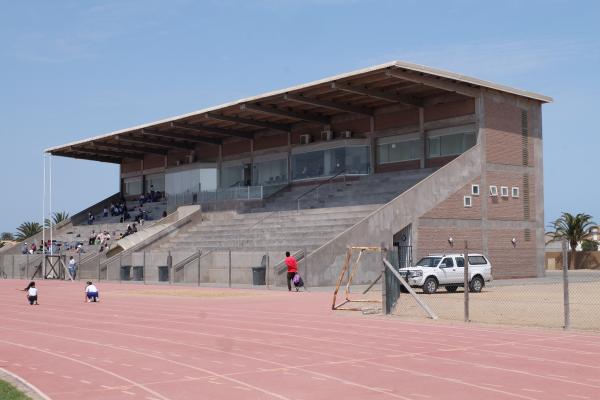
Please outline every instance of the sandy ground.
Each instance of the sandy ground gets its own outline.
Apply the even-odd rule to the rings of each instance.
[[[564,326],[564,301],[562,284],[558,283],[515,285],[491,285],[479,293],[470,293],[470,320],[474,322],[559,328]],[[600,330],[600,281],[590,282],[571,282],[570,287],[570,293],[571,327],[575,329]],[[441,320],[457,320],[462,321],[464,317],[464,292],[460,289],[455,293],[447,293],[443,287],[434,295],[424,295],[420,290],[416,291],[421,297],[438,316]],[[394,314],[414,318],[426,317],[424,313],[410,295],[402,294]]]

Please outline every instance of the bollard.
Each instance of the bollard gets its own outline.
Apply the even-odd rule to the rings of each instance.
[[[232,283],[232,263],[231,248],[229,251],[229,258],[228,277],[228,287],[230,287],[231,289]]]
[[[201,282],[201,259],[202,251],[200,250],[198,250],[198,256],[197,254],[198,259],[197,266],[197,286],[200,286]]]

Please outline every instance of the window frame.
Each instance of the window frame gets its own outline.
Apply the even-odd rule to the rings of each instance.
[[[489,193],[490,197],[497,197],[498,195],[498,187],[495,185],[490,185],[489,188]]]
[[[463,199],[463,206],[466,208],[471,208],[472,206],[472,197],[468,195],[465,195]]]
[[[512,196],[510,197],[515,198],[519,198],[520,196],[520,191],[519,187],[512,187],[511,194]]]
[[[500,196],[504,198],[508,198],[509,196],[509,191],[507,186],[501,186],[500,189]]]
[[[479,196],[480,194],[480,185],[478,184],[472,184],[471,187],[471,195],[475,196]]]

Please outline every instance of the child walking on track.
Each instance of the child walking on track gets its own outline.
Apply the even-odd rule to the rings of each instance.
[[[30,305],[38,305],[38,292],[36,287],[35,286],[35,282],[31,281],[33,282],[28,283],[30,284],[23,290],[27,292],[27,298],[29,302]]]
[[[288,251],[284,254],[286,254],[285,263],[287,266],[287,281],[288,291],[291,291],[291,286],[292,280],[298,271],[297,266],[297,262],[295,258],[296,257],[291,256],[290,252]]]
[[[90,281],[89,281],[85,284],[87,285],[85,289],[85,300],[83,301],[90,302],[98,302],[99,300],[99,295],[97,287]]]

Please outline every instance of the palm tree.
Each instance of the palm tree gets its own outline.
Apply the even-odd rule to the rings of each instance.
[[[17,241],[22,241],[27,238],[32,236],[42,231],[42,227],[39,223],[35,222],[23,222],[17,229],[17,233],[15,237]]]
[[[551,225],[554,229],[554,231],[550,233],[554,240],[566,240],[569,244],[571,252],[569,269],[575,269],[575,254],[578,243],[586,239],[589,234],[591,229],[596,224],[592,221],[592,217],[588,214],[580,213],[574,216],[568,212],[563,212],[560,218],[556,219]]]
[[[54,212],[52,215],[52,224],[53,226],[58,224],[63,221],[69,218],[69,214],[65,211],[61,211],[63,212]],[[44,222],[44,227],[46,228],[50,228],[50,219],[46,218]]]

